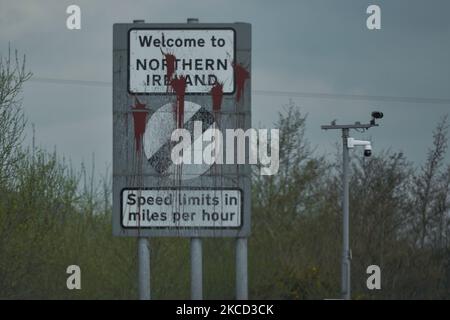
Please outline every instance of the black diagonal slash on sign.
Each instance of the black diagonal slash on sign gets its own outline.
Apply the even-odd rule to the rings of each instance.
[[[165,173],[167,169],[171,166],[171,152],[173,147],[175,143],[169,139],[163,146],[148,159],[149,162],[156,171],[160,174]],[[202,134],[215,122],[213,115],[209,111],[202,107],[184,124],[184,129],[188,130],[193,138],[194,124],[195,121],[202,121]]]

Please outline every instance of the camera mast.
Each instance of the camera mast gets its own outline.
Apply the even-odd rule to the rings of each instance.
[[[343,186],[342,199],[343,221],[343,242],[341,266],[341,296],[343,300],[351,300],[351,281],[350,277],[351,267],[351,260],[352,256],[349,244],[349,149],[354,147],[348,145],[349,139],[349,132],[351,128],[356,130],[361,129],[364,131],[372,127],[378,126],[375,120],[383,118],[383,113],[376,111],[371,114],[372,118],[370,122],[362,125],[359,121],[353,124],[343,125],[337,125],[335,120],[328,125],[322,125],[320,129],[327,130],[335,130],[337,129],[342,130],[343,152],[343,169],[342,176]],[[370,156],[371,152],[366,152],[372,149],[365,149],[365,157],[366,156]],[[361,141],[366,145],[370,146],[370,141]]]

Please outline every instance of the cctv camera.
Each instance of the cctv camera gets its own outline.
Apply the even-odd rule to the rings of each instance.
[[[383,118],[383,113],[378,111],[375,111],[371,113],[371,116],[375,119],[379,119]]]
[[[362,140],[357,140],[353,138],[349,137],[348,139],[347,137],[347,148],[350,149],[354,148],[356,146],[364,146],[364,156],[369,157],[371,156],[372,152],[371,142],[370,141]]]
[[[371,144],[368,144],[364,146],[364,156],[366,157],[370,157],[372,153],[372,149]]]

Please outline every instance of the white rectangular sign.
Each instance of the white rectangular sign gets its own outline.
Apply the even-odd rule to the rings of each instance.
[[[242,222],[241,212],[242,204],[242,195],[241,190],[237,189],[123,189],[121,197],[122,217],[122,228],[144,228],[148,227],[171,228],[177,228],[181,227],[194,228],[198,227],[209,228],[236,228],[241,226]]]
[[[251,114],[252,36],[251,25],[243,22],[224,23],[148,23],[137,21],[133,23],[114,23],[113,28],[112,67],[113,89],[113,224],[113,234],[117,236],[138,237],[248,237],[251,232],[251,183],[252,171],[249,162],[221,163],[210,164],[210,157],[206,157],[207,140],[200,146],[197,137],[208,135],[214,127],[225,133],[229,130],[248,130],[252,125]],[[192,150],[185,144],[175,143],[171,138],[177,127],[184,127],[191,136]],[[175,164],[176,146],[182,147],[184,164]],[[238,148],[224,150],[227,140],[226,135],[218,148],[220,154]],[[201,148],[200,156],[205,156],[201,164],[197,164],[197,145]],[[186,160],[191,150],[191,164]]]
[[[170,88],[170,78],[184,76],[186,80],[186,93],[208,93],[216,82],[223,83],[223,93],[234,93],[235,83],[233,65],[235,57],[235,31],[231,29],[187,29],[183,30],[165,29],[131,29],[129,33],[128,88],[129,93],[136,94],[167,93]]]

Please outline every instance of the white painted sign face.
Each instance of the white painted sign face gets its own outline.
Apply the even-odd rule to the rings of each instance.
[[[113,62],[112,67],[113,89],[113,210],[112,222],[114,236],[141,237],[249,237],[251,230],[251,186],[252,172],[250,162],[251,139],[244,136],[251,127],[251,38],[251,25],[243,22],[229,23],[144,23],[114,23],[113,28]]]
[[[152,94],[156,93],[163,94],[167,93],[173,76],[185,76],[187,85],[185,93],[208,93],[216,82],[223,83],[223,93],[228,94],[234,93],[235,83],[233,67],[235,56],[235,31],[231,29],[188,29],[184,30],[164,29],[130,29],[128,39],[129,51],[128,68],[129,72],[128,81],[128,91],[132,94]]]
[[[167,228],[177,228],[181,227],[190,228],[233,228],[240,227],[242,223],[241,213],[242,203],[242,197],[241,190],[237,189],[204,189],[200,190],[190,189],[141,189],[137,190],[133,189],[123,189],[121,197],[122,227],[127,228],[144,228],[148,227]]]

